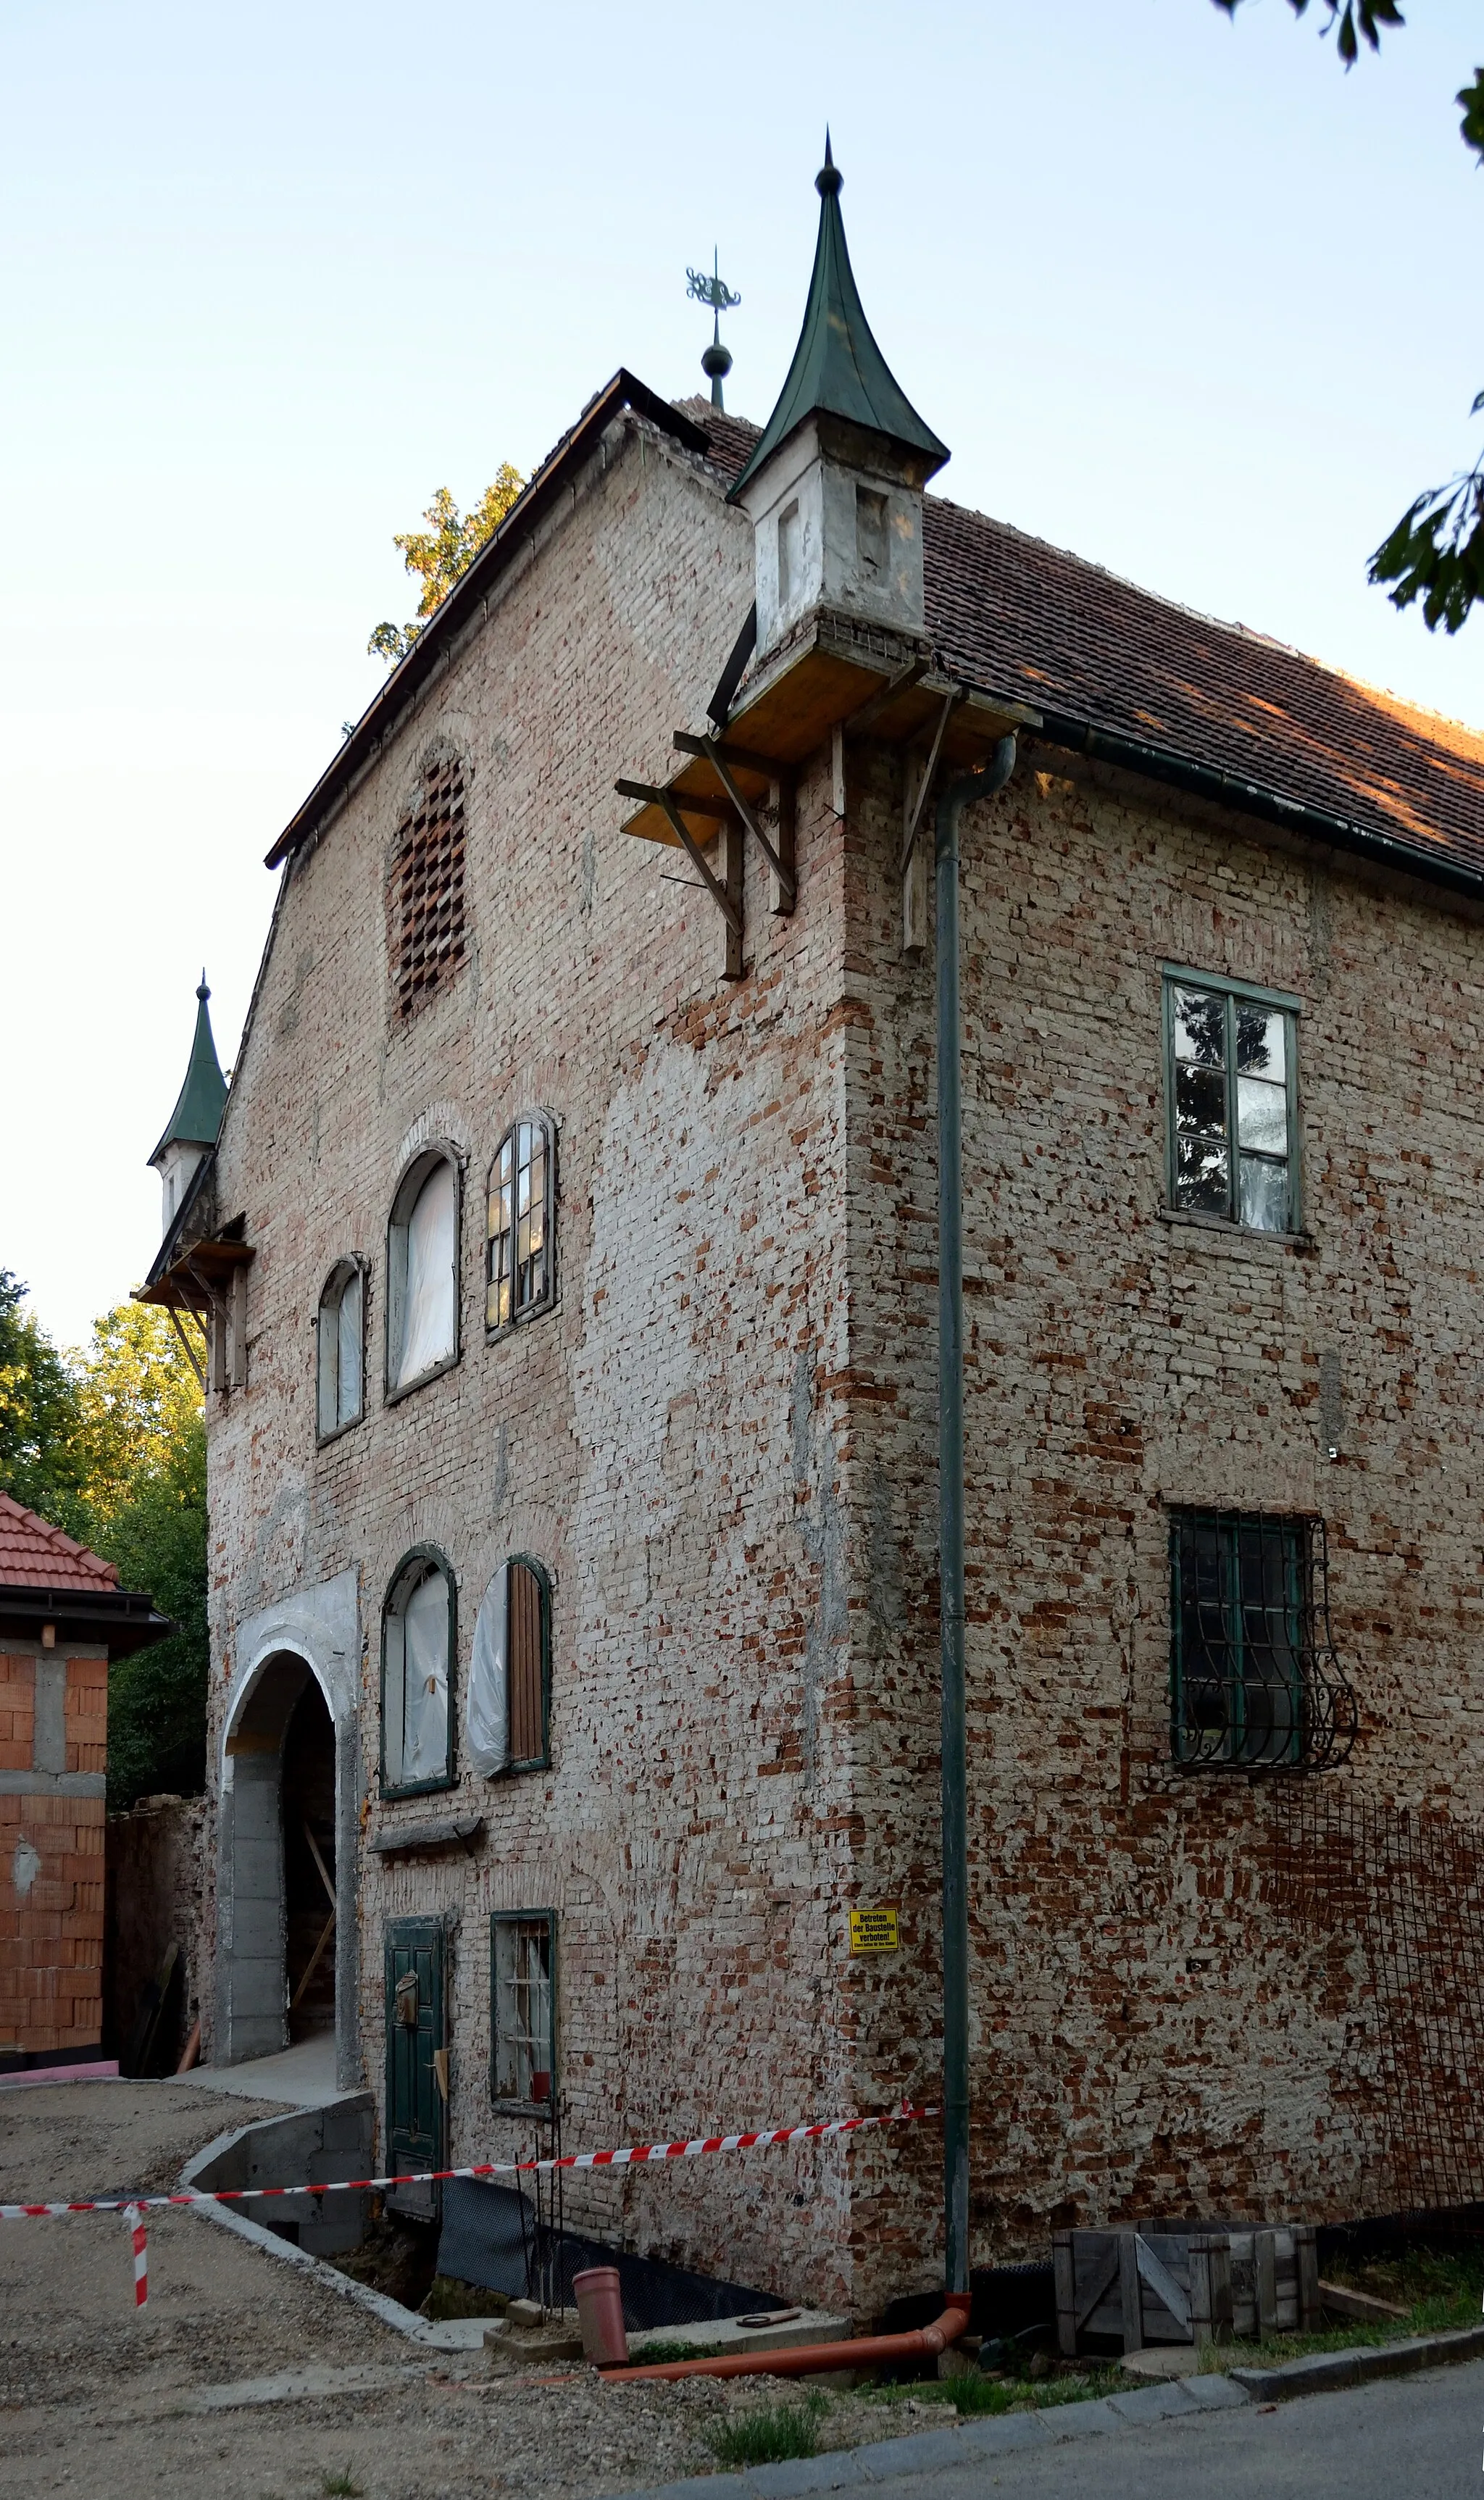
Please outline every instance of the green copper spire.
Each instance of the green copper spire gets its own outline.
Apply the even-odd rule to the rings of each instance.
[[[210,994],[204,971],[197,991],[198,1012],[186,1077],[168,1125],[148,1162],[153,1165],[171,1144],[184,1142],[209,1147],[215,1144],[227,1090],[214,1044],[208,1005]]]
[[[783,389],[763,435],[728,498],[736,502],[747,481],[779,444],[814,412],[829,413],[878,433],[926,456],[930,475],[949,459],[948,449],[917,414],[894,378],[870,329],[851,270],[839,201],[842,178],[834,163],[827,131],[824,165],[815,180],[821,205],[816,254],[803,328]]]

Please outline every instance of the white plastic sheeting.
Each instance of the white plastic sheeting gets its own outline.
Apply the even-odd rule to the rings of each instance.
[[[434,1566],[389,1618],[387,1628],[387,1775],[393,1785],[402,1786],[444,1777],[448,1767],[448,1695],[449,1589],[442,1571]]]
[[[362,1277],[358,1267],[347,1276],[340,1299],[337,1323],[338,1386],[337,1422],[343,1426],[358,1418],[362,1410]]]
[[[394,1385],[405,1385],[452,1356],[456,1345],[456,1210],[455,1176],[451,1164],[440,1160],[423,1184],[407,1220],[405,1235],[405,1270],[401,1305],[401,1345]]]
[[[480,1603],[475,1627],[466,1712],[469,1758],[474,1769],[483,1777],[494,1777],[506,1768],[509,1759],[508,1628],[508,1565],[502,1565],[491,1581]]]

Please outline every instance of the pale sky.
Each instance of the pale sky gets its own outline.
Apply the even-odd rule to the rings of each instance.
[[[1365,557],[1415,493],[1474,456],[1468,403],[1484,378],[1476,302],[1484,180],[1459,142],[1453,95],[1481,56],[1478,6],[1433,0],[1349,76],[1285,0],[1250,0],[1234,26],[1206,0],[755,1],[723,18],[654,0],[516,12],[489,0],[261,0],[248,12],[166,0],[0,0],[5,376],[0,385],[0,803],[6,934],[0,988],[0,1262],[29,1281],[38,1316],[65,1343],[142,1276],[158,1242],[158,1183],[145,1166],[182,1078],[203,962],[223,1062],[233,1059],[275,892],[261,858],[383,676],[366,636],[415,604],[392,544],[442,483],[469,504],[505,458],[528,473],[620,362],[672,397],[698,388],[707,319],[684,296],[685,265],[719,258],[742,304],[729,319],[729,407],[763,421],[787,369],[810,271],[823,125],[832,123],[853,261],[871,321],[900,382],[954,453],[940,489],[1202,609],[1259,628],[1376,683],[1478,724],[1484,614],[1450,644],[1365,585]]]

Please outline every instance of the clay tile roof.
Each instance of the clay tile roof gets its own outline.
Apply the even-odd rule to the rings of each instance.
[[[0,1587],[32,1589],[83,1587],[97,1592],[117,1588],[116,1569],[66,1535],[62,1530],[16,1502],[12,1497],[0,1491]]]
[[[1340,821],[1393,849],[1400,843],[1443,867],[1484,878],[1484,735],[1366,685],[1248,629],[1219,622],[1153,595],[1059,548],[935,495],[925,497],[924,543],[927,624],[947,671],[982,691],[1017,699],[1039,710],[1051,734],[1070,725],[1124,740]],[[757,440],[756,428],[694,403],[684,404],[709,433],[715,465],[729,477],[742,466]]]

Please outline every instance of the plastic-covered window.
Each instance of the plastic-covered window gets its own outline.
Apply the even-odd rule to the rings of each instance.
[[[515,1557],[502,1565],[487,1589],[476,1621],[465,1721],[471,1764],[485,1778],[507,1771],[544,1766],[549,1757],[550,1592],[546,1573],[531,1560]]]
[[[364,1289],[361,1268],[353,1263],[344,1263],[334,1270],[321,1295],[317,1320],[317,1431],[324,1440],[361,1418],[364,1408],[364,1367],[363,1359]]]
[[[441,1156],[414,1181],[393,1218],[389,1245],[390,1286],[389,1305],[388,1388],[402,1389],[452,1361],[458,1350],[457,1274],[458,1182],[452,1164]]]
[[[553,1161],[548,1124],[539,1116],[516,1122],[503,1139],[490,1173],[488,1204],[486,1325],[494,1331],[550,1304],[553,1294]]]
[[[389,1792],[446,1786],[452,1779],[452,1717],[450,1703],[454,1613],[452,1582],[442,1561],[429,1555],[413,1557],[399,1575],[387,1604],[383,1626],[382,1782]]]

